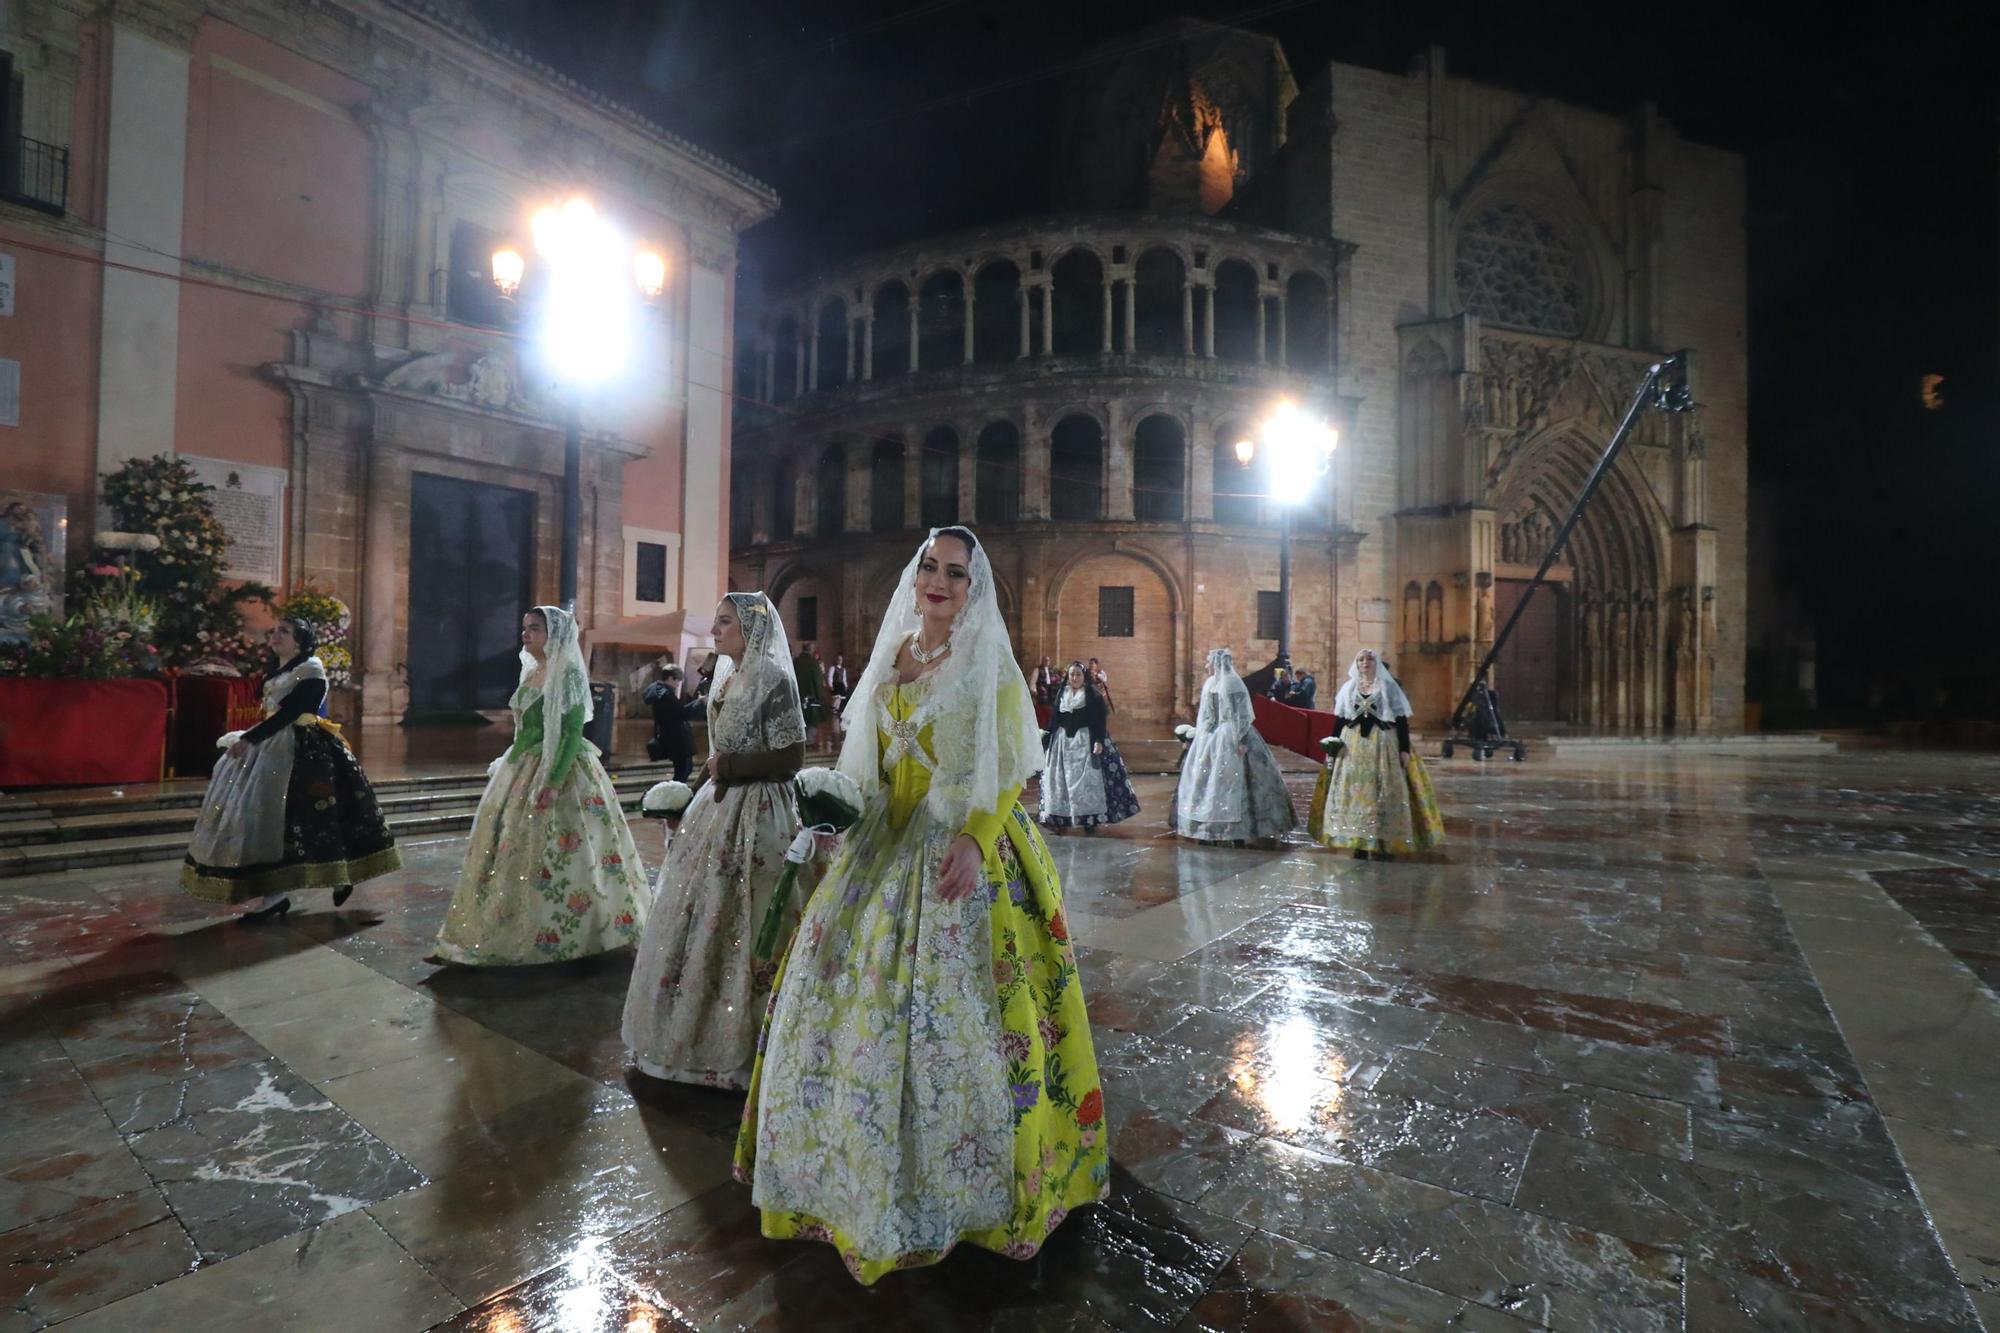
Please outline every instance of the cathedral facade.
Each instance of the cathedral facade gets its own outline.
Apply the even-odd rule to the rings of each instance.
[[[1614,116],[1452,77],[1438,52],[1405,74],[1335,64],[1300,81],[1271,38],[1183,20],[1119,61],[1089,64],[1070,91],[1058,172],[1066,212],[927,239],[855,259],[751,310],[738,323],[738,427],[730,481],[731,583],[771,591],[797,639],[852,658],[865,652],[898,572],[924,527],[967,521],[990,548],[1015,644],[1025,661],[1099,657],[1124,717],[1160,729],[1191,714],[1208,648],[1227,643],[1243,662],[1268,660],[1280,644],[1331,687],[1362,646],[1388,655],[1427,726],[1440,725],[1508,618],[1650,365],[1687,347],[1698,413],[1643,420],[1503,651],[1495,678],[1516,722],[1606,732],[1737,730],[1741,723],[1745,581],[1746,241],[1741,157],[1684,141],[1650,106]],[[1340,433],[1330,470],[1282,474],[1256,442],[1261,420],[1287,401]],[[1289,597],[1280,597],[1280,551],[1289,543]]]

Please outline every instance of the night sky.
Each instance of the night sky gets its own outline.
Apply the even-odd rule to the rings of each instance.
[[[883,243],[1044,209],[1062,83],[1093,47],[1178,12],[1275,34],[1302,83],[1329,59],[1400,71],[1430,43],[1443,44],[1454,72],[1619,113],[1650,97],[1685,136],[1745,152],[1750,166],[1751,474],[1773,520],[1752,550],[1771,552],[1786,594],[1818,628],[1822,699],[1831,717],[1851,716],[1873,687],[1887,686],[1895,715],[1998,714],[2000,541],[2000,214],[2000,120],[1991,5],[1875,8],[1859,19],[1822,5],[1784,23],[1758,5],[1535,6],[1275,0],[1176,6],[1125,0],[1011,4],[897,0],[874,6],[815,1],[484,0],[477,6],[494,30],[776,186],[783,212],[745,238],[745,267],[777,279]],[[1942,411],[1920,407],[1923,374],[1944,375]]]

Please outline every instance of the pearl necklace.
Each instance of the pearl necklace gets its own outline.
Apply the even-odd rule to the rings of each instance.
[[[950,650],[951,642],[949,637],[937,648],[928,652],[922,648],[918,634],[912,633],[909,644],[909,650],[914,660],[921,665],[927,665],[937,660]]]

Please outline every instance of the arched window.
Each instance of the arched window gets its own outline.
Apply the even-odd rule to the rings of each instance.
[[[1137,352],[1150,355],[1183,355],[1186,349],[1183,325],[1183,289],[1185,282],[1185,266],[1177,253],[1161,248],[1148,251],[1140,257],[1135,268],[1135,311]]]
[[[821,306],[817,321],[818,343],[817,378],[813,387],[821,390],[846,384],[849,339],[845,303],[837,297],[830,297]]]
[[[1057,356],[1095,356],[1103,349],[1103,265],[1092,252],[1079,248],[1067,252],[1052,268],[1053,350]]]
[[[1050,488],[1052,517],[1057,520],[1082,521],[1101,519],[1104,515],[1104,437],[1102,428],[1095,418],[1082,414],[1066,417],[1056,425],[1051,438]]]
[[[959,488],[959,439],[950,427],[933,428],[925,437],[920,461],[921,523],[926,527],[949,525],[960,521],[958,510]]]
[[[1251,265],[1241,260],[1228,260],[1219,265],[1215,274],[1215,351],[1219,359],[1253,363],[1257,359],[1258,323],[1261,315],[1257,273]]]
[[[1019,358],[1021,337],[1020,310],[1020,276],[1018,268],[1009,261],[999,260],[987,264],[976,274],[974,315],[975,361],[981,364],[1004,364]]]
[[[876,380],[909,374],[910,366],[909,290],[902,282],[892,281],[879,288],[873,298],[874,317],[872,375]]]
[[[1254,525],[1258,522],[1262,482],[1254,463],[1247,466],[1237,460],[1235,444],[1250,435],[1251,428],[1247,422],[1235,419],[1226,419],[1216,425],[1213,466],[1213,503],[1214,521],[1225,524]]]
[[[1301,272],[1291,276],[1286,289],[1286,358],[1289,368],[1325,375],[1330,369],[1331,315],[1328,284],[1317,273]]]
[[[980,433],[977,444],[977,466],[975,499],[976,521],[980,523],[1011,523],[1019,518],[1021,483],[1021,456],[1019,432],[1011,421],[1001,420],[990,423]]]
[[[871,528],[878,532],[895,531],[905,526],[905,462],[904,447],[901,439],[879,440],[874,446],[871,459]]]
[[[922,286],[920,313],[920,369],[924,371],[943,370],[963,364],[964,290],[962,277],[956,272],[946,270],[932,275]]]
[[[826,446],[821,454],[816,468],[817,496],[816,533],[822,537],[835,535],[844,531],[846,511],[846,469],[845,450],[840,444]]]
[[[1134,442],[1133,513],[1138,521],[1179,522],[1184,516],[1186,436],[1179,419],[1157,413],[1141,421],[1136,429]]]

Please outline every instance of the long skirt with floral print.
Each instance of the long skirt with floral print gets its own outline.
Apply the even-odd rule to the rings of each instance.
[[[1375,726],[1365,738],[1356,727],[1343,732],[1344,745],[1335,760],[1320,771],[1308,821],[1308,834],[1322,846],[1376,853],[1409,854],[1431,849],[1445,842],[1444,827],[1427,769],[1416,752],[1400,753],[1394,730]]]
[[[517,965],[564,961],[609,951],[635,943],[644,926],[651,897],[644,869],[615,791],[593,748],[586,743],[547,811],[535,809],[538,755],[532,751],[497,764],[480,802],[458,884],[438,938],[436,954],[447,961],[473,965]]]
[[[868,1285],[890,1271],[936,1263],[961,1240],[1018,1259],[1030,1258],[1072,1209],[1103,1198],[1109,1174],[1109,1143],[1098,1071],[1055,870],[1037,830],[1017,803],[984,863],[982,890],[954,904],[936,898],[936,867],[958,831],[930,820],[921,807],[903,828],[892,827],[885,802],[865,813],[812,899],[782,968],[762,1037],[735,1154],[736,1177],[751,1184],[766,1237],[819,1239],[836,1245],[852,1275]]]
[[[692,802],[661,866],[650,918],[639,945],[623,1015],[622,1036],[636,1066],[655,1078],[735,1089],[747,1088],[756,1040],[775,971],[814,881],[802,872],[778,909],[782,925],[766,956],[757,953],[760,931],[785,868],[784,856],[799,822],[789,782],[742,782],[716,797],[716,783],[706,784]]]

